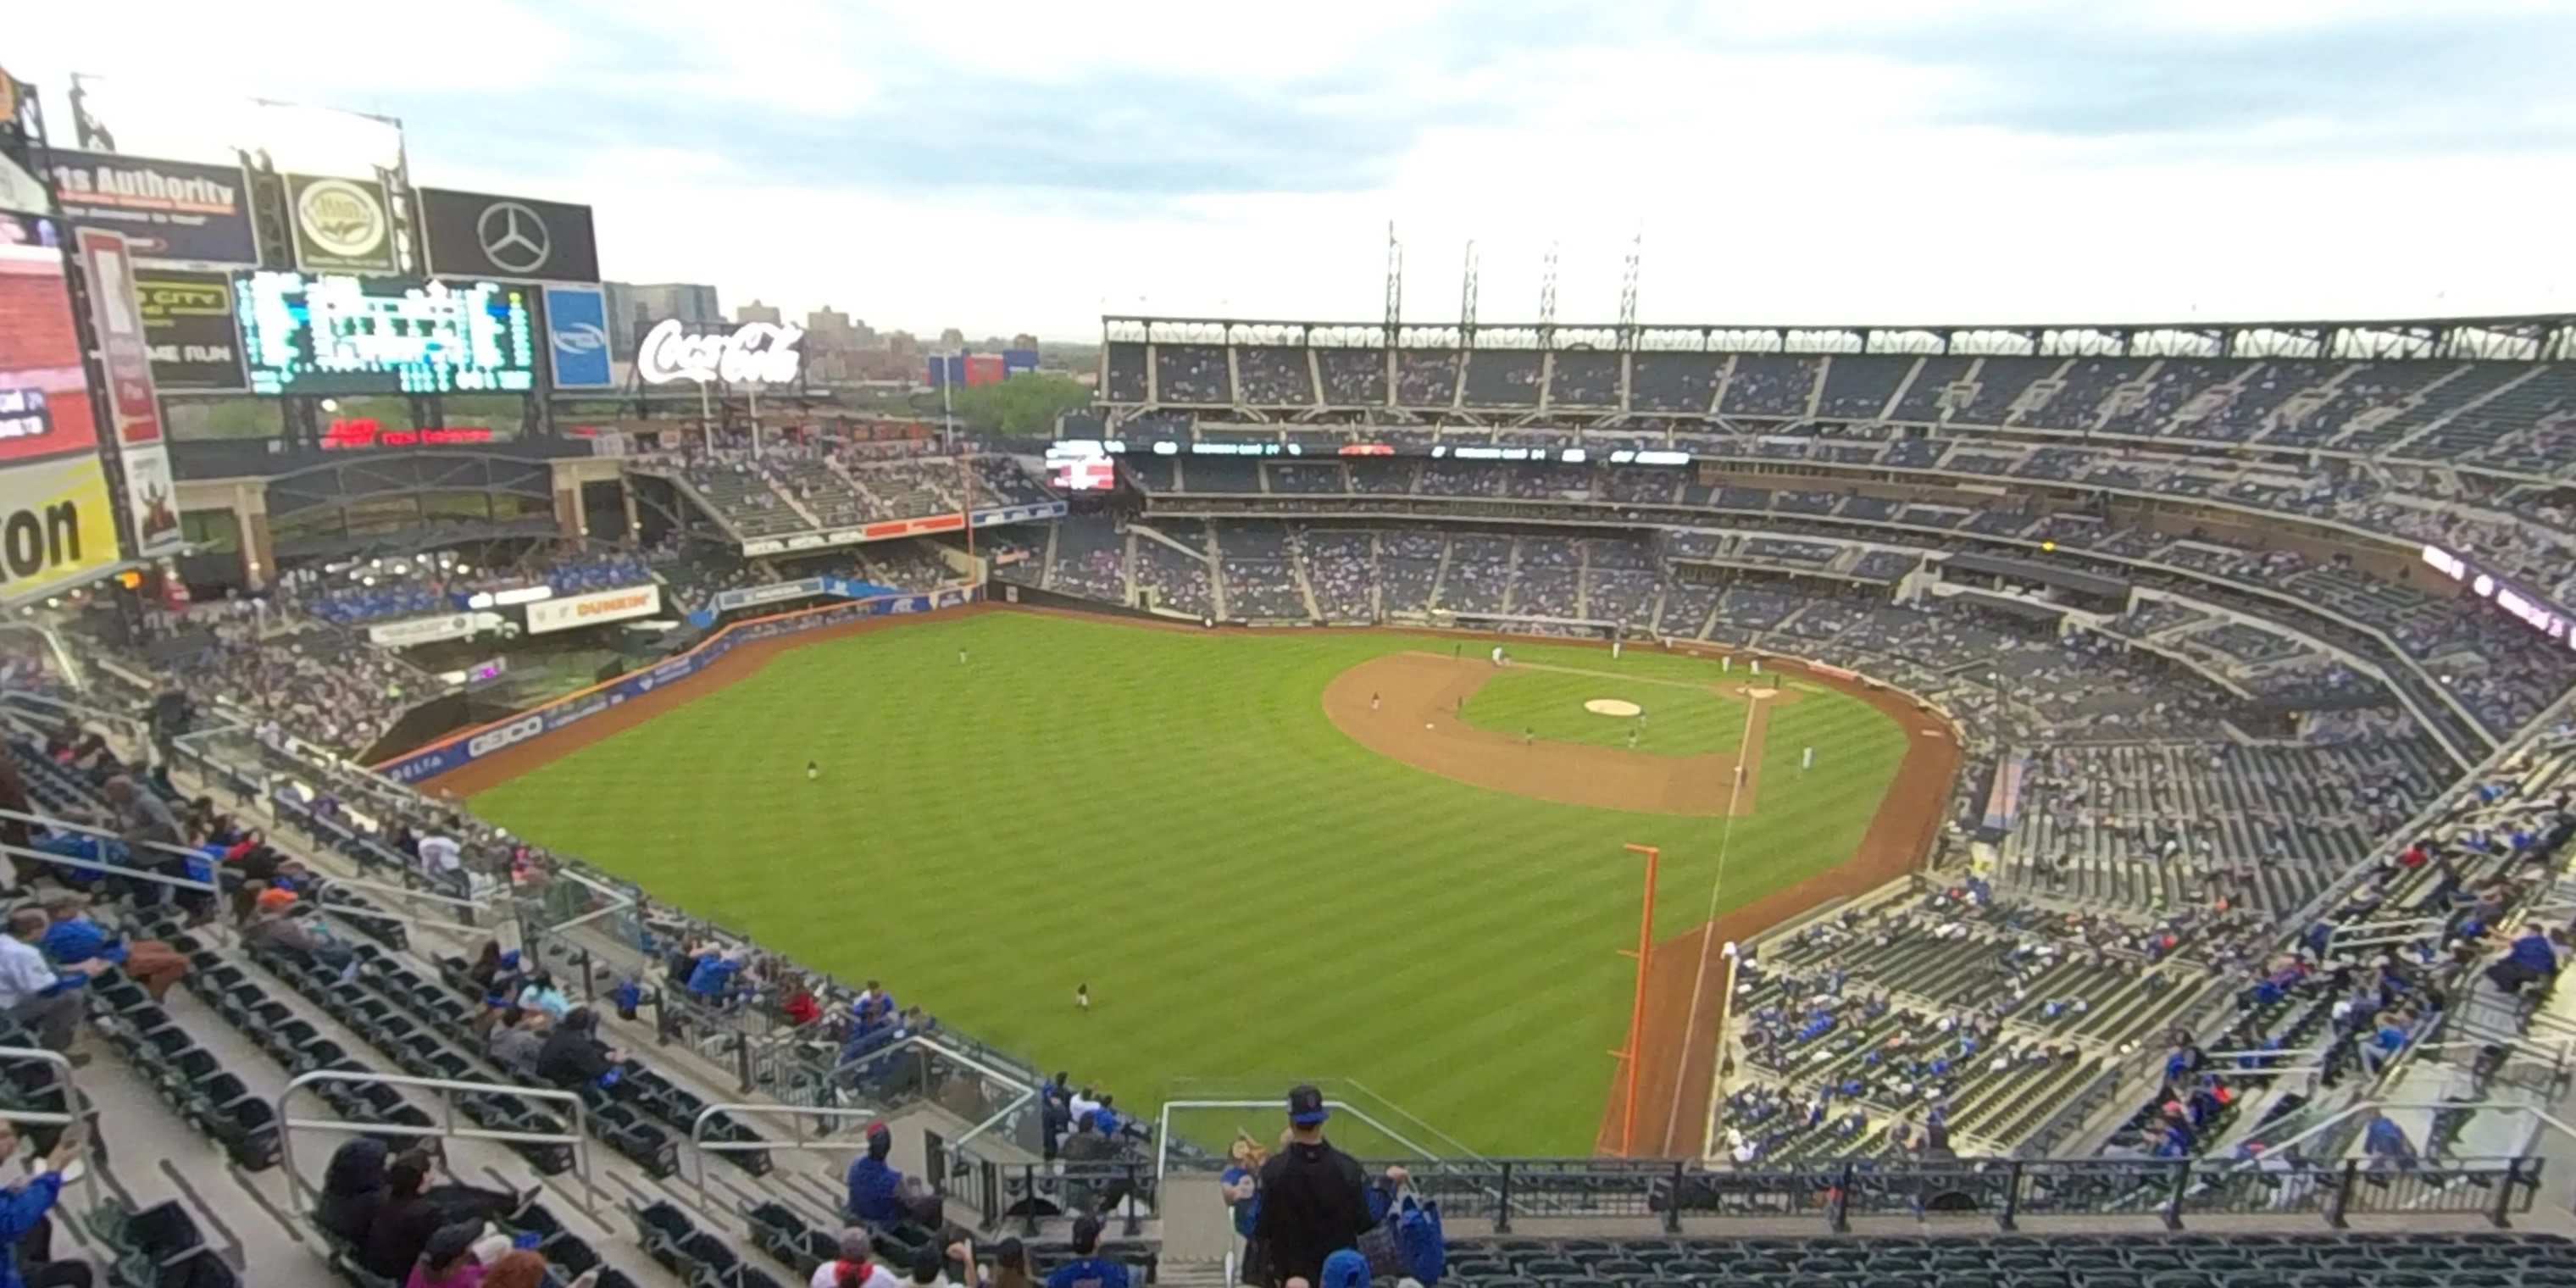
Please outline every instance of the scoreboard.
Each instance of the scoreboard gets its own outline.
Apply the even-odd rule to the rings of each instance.
[[[343,275],[261,271],[245,273],[236,281],[235,300],[251,392],[260,394],[339,395],[527,392],[535,388],[535,333],[527,287],[481,280],[412,281]]]

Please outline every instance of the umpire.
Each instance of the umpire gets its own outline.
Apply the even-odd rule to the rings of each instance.
[[[1329,1116],[1318,1089],[1302,1084],[1288,1093],[1289,1140],[1262,1165],[1260,1179],[1261,1206],[1253,1233],[1268,1252],[1271,1283],[1282,1284],[1295,1277],[1320,1285],[1324,1260],[1335,1251],[1354,1248],[1372,1226],[1359,1162],[1326,1142],[1320,1129]]]

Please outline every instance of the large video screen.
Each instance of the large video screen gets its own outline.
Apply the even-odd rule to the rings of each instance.
[[[1045,464],[1049,483],[1058,490],[1070,492],[1114,489],[1116,485],[1115,463],[1102,443],[1096,440],[1059,440],[1049,446],[1045,455]]]
[[[524,393],[535,388],[535,338],[527,287],[477,280],[418,281],[290,272],[253,272],[239,276],[235,298],[251,392],[262,394]]]

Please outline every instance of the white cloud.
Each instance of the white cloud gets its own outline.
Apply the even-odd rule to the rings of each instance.
[[[2424,9],[2376,0],[2113,0],[2078,12],[2038,0],[1863,0],[1488,6],[1457,0],[1325,0],[1290,10],[1146,0],[1085,6],[997,0],[972,8],[798,0],[729,9],[695,0],[481,0],[360,28],[318,0],[232,8],[134,0],[132,47],[92,44],[63,9],[38,10],[12,71],[43,84],[60,134],[62,74],[73,68],[186,85],[202,129],[213,95],[254,95],[399,112],[420,181],[591,201],[610,274],[634,280],[714,280],[729,299],[843,307],[881,326],[1085,337],[1107,310],[1361,320],[1378,315],[1385,225],[1393,219],[1408,246],[1407,317],[1454,320],[1463,243],[1479,243],[1483,318],[1499,323],[1535,314],[1541,257],[1559,247],[1560,321],[1607,320],[1631,234],[1645,230],[1643,313],[1656,322],[1909,323],[2212,319],[2576,310],[2576,281],[2548,267],[2576,186],[2576,89],[2529,71],[2576,61],[2576,24],[2563,5],[2515,0]],[[2522,70],[2482,74],[2503,53]]]

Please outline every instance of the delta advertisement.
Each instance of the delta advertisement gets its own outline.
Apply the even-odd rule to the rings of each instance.
[[[726,655],[735,646],[883,616],[923,613],[967,605],[980,597],[980,587],[958,587],[925,594],[910,594],[851,601],[735,624],[684,654],[503,721],[479,727],[375,765],[373,770],[398,783],[414,784],[449,773],[476,760],[580,722],[659,688],[682,681]]]
[[[77,225],[121,233],[130,241],[133,257],[146,261],[248,266],[259,262],[247,185],[239,165],[213,165],[57,149],[48,152],[57,198],[66,217]]]

